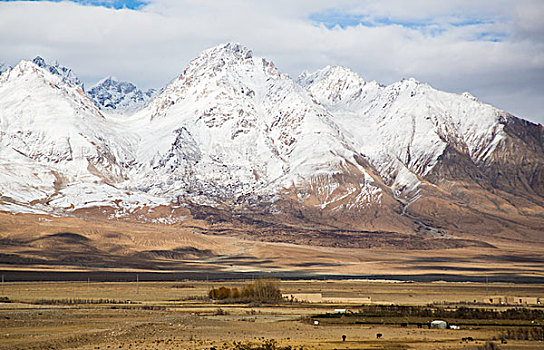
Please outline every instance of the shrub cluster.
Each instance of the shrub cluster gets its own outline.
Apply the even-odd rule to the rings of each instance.
[[[524,340],[540,341],[544,341],[544,327],[521,327],[519,328],[508,329],[502,332],[499,338],[501,339]]]
[[[500,346],[493,342],[487,342],[482,346],[478,346],[477,350],[499,350],[501,349]]]
[[[261,302],[272,302],[281,300],[281,293],[276,280],[258,280],[253,283],[244,286],[241,290],[236,287],[231,288],[225,287],[213,288],[209,290],[208,295],[210,299],[215,300],[256,301]]]
[[[234,341],[233,344],[234,345],[233,349],[236,350],[298,350],[304,350],[303,346],[298,347],[300,348],[295,348],[289,345],[285,346],[280,346],[276,340],[272,339],[263,340],[261,344],[256,344],[254,345],[247,343],[238,342]]]

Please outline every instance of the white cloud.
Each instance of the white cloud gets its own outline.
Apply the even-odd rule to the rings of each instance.
[[[40,54],[69,66],[89,84],[109,74],[134,82],[143,87],[160,87],[179,74],[191,59],[204,49],[226,41],[238,41],[252,48],[256,54],[273,60],[280,69],[294,76],[304,70],[315,70],[327,64],[340,64],[350,67],[367,79],[387,83],[411,76],[444,90],[457,92],[470,91],[485,101],[528,119],[544,123],[544,108],[542,96],[544,85],[544,4],[540,1],[459,1],[451,2],[423,0],[401,1],[336,1],[237,1],[155,0],[139,11],[83,6],[69,2],[0,2],[0,60],[11,64]],[[332,11],[373,22],[375,26],[356,25],[330,28],[310,20],[315,13],[325,15]]]

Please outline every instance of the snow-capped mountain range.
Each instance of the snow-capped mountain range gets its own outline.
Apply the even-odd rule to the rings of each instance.
[[[71,70],[39,59],[24,61],[0,75],[0,210],[76,216],[80,210],[99,209],[118,217],[160,206],[211,206],[225,210],[253,212],[272,218],[312,221],[316,225],[398,231],[438,230],[475,231],[474,217],[484,217],[534,230],[544,218],[544,133],[541,125],[530,123],[484,103],[467,93],[461,95],[443,92],[410,78],[387,86],[365,81],[346,67],[327,67],[314,73],[304,73],[295,80],[280,72],[271,61],[253,55],[252,51],[237,43],[226,43],[200,53],[179,76],[159,92],[138,90],[134,85],[107,78],[85,93],[82,84]]]

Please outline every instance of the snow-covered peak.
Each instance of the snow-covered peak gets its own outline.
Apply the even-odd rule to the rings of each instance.
[[[21,60],[15,67],[10,69],[6,70],[7,74],[1,76],[0,81],[5,82],[14,79],[23,75],[27,73],[35,72],[44,75],[38,67],[30,61]]]
[[[210,73],[210,69],[216,73],[221,72],[235,72],[241,69],[247,71],[255,66],[266,74],[272,77],[278,77],[280,74],[272,62],[268,61],[263,58],[253,56],[253,51],[238,43],[229,42],[211,48],[204,51],[190,63],[184,74]]]
[[[348,68],[343,66],[331,66],[329,65],[315,72],[311,73],[305,71],[299,76],[298,81],[301,85],[306,86],[312,84],[316,81],[320,81],[326,79],[336,79],[346,81],[352,84],[360,85],[364,85],[365,82],[359,75]]]
[[[84,85],[81,81],[71,69],[61,65],[56,61],[50,62],[39,56],[37,56],[31,61],[40,67],[45,69],[51,73],[60,76],[65,83],[72,85],[77,86],[84,90]]]
[[[224,58],[233,57],[240,59],[250,59],[253,55],[252,50],[237,42],[226,42],[205,50],[200,54],[198,58],[219,56]]]
[[[50,71],[49,67],[42,67],[32,61],[27,61],[23,60],[13,68],[0,76],[0,82],[7,84],[13,84],[15,89],[19,89],[23,88],[27,90],[23,93],[27,94],[29,99],[33,99],[33,91],[38,90],[42,90],[47,91],[47,94],[58,94],[71,104],[76,106],[99,118],[104,118],[100,112],[92,103],[85,94],[79,85],[73,84],[65,79],[65,76],[59,75]],[[43,103],[47,103],[46,99],[35,102]]]
[[[105,118],[85,95],[81,89],[77,86],[66,83],[61,76],[54,74],[30,61],[22,61],[0,77],[1,84],[0,88],[2,109],[0,115],[3,125],[1,129],[4,133],[9,130],[26,129],[19,137],[26,137],[32,134],[50,137],[49,141],[62,143],[63,136],[70,137],[72,127],[62,127],[69,124],[78,125],[101,123]],[[30,147],[39,152],[48,152],[38,143],[28,143],[24,147]],[[60,154],[54,154],[54,152],[47,157],[54,159]],[[71,148],[70,152],[83,151]]]
[[[406,82],[412,84],[423,84],[420,81],[413,77],[408,77],[410,78],[404,78],[400,81],[402,82]]]
[[[0,191],[2,195],[0,206],[6,201],[12,205],[29,205],[34,210],[54,211],[59,209],[69,211],[74,209],[100,205],[117,206],[119,201],[131,196],[128,192],[117,189],[118,184],[126,180],[127,167],[135,162],[130,148],[134,138],[125,125],[118,125],[113,119],[106,119],[98,109],[88,98],[79,86],[68,83],[59,75],[55,74],[31,61],[22,61],[15,67],[0,76]],[[141,200],[144,196],[139,196],[136,200]]]
[[[120,81],[113,77],[109,76],[100,81],[87,92],[88,95],[91,99],[101,110],[119,113],[132,113],[144,107],[155,97],[156,91],[152,89],[145,92],[139,89],[133,83]]]
[[[266,59],[254,56],[252,50],[238,43],[225,43],[203,51],[199,56],[192,60],[184,72],[182,76],[194,76],[213,77],[219,74],[228,75],[234,79],[254,78],[254,74],[259,74],[263,73],[269,77],[277,78],[281,75],[272,62],[266,60]]]
[[[360,99],[369,93],[380,89],[381,87],[375,82],[367,82],[356,73],[348,68],[340,66],[328,66],[313,73],[309,73],[305,72],[300,75],[297,81],[300,85],[305,87],[323,104],[329,107],[340,105],[350,104]]]
[[[257,95],[261,88],[262,82],[270,78],[274,80],[288,78],[281,75],[272,62],[253,55],[251,50],[237,43],[226,43],[206,50],[190,62],[188,66],[179,77],[174,80],[150,105],[152,119],[164,114],[165,110],[179,101],[187,99],[191,96],[197,101],[206,98],[217,97],[215,101],[221,108],[225,108],[219,103],[225,95],[242,95],[253,98],[261,98]]]

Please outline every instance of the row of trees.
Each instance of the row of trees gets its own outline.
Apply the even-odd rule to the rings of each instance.
[[[477,308],[461,307],[454,309],[420,306],[384,305],[366,305],[360,307],[358,312],[343,316],[363,317],[381,317],[385,316],[398,317],[423,317],[463,319],[493,319],[516,320],[544,320],[544,310],[539,309],[517,308],[511,308],[503,310],[497,310],[481,308]],[[338,314],[332,314],[325,316],[333,318],[342,316]]]
[[[527,327],[523,328],[514,328],[503,331],[499,338],[504,339],[523,340],[544,341],[544,327]]]
[[[278,286],[278,282],[274,280],[258,280],[253,283],[248,284],[240,289],[236,287],[230,288],[224,286],[217,288],[211,288],[208,293],[209,298],[213,300],[225,300],[248,301],[271,302],[282,300],[281,292]]]

